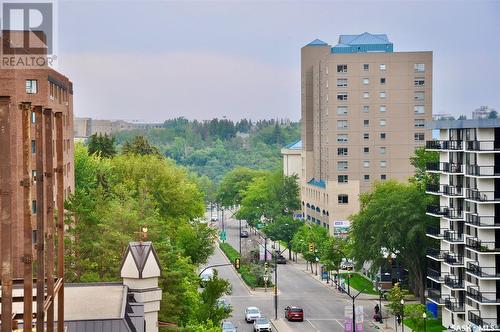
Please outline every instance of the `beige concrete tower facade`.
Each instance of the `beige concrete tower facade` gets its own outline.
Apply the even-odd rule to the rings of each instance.
[[[302,144],[302,154],[301,195],[304,219],[330,229],[331,234],[336,233],[335,227],[345,229],[348,217],[359,210],[359,194],[368,191],[375,181],[394,179],[405,181],[414,173],[409,158],[417,147],[423,146],[426,139],[430,139],[430,131],[424,128],[425,121],[432,120],[432,52],[393,52],[393,46],[385,35],[375,35],[366,33],[359,35],[340,35],[339,44],[333,47],[317,39],[301,49]]]

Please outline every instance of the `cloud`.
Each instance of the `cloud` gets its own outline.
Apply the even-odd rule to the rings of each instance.
[[[59,70],[74,82],[74,111],[77,116],[87,116],[104,119],[132,119],[150,121],[161,121],[171,117],[183,116],[187,118],[206,119],[226,116],[231,119],[248,118],[257,119],[278,117],[298,120],[300,113],[300,69],[272,65],[239,56],[228,56],[215,53],[197,52],[170,52],[166,53],[142,54],[85,53],[63,54],[59,58]]]

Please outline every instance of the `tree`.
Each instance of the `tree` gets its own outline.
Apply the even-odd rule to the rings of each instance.
[[[390,290],[388,294],[389,307],[395,316],[396,315],[401,315],[401,311],[402,307],[401,302],[404,298],[404,295],[401,288],[399,283],[395,283],[393,287]]]
[[[336,237],[328,237],[327,240],[320,244],[319,245],[319,253],[320,261],[324,264],[328,271],[335,270],[339,270],[343,259],[348,259],[343,255],[349,255],[348,244],[347,238]]]
[[[159,156],[160,153],[157,147],[150,144],[148,140],[143,136],[135,136],[132,142],[126,141],[122,148],[122,154],[148,155],[155,155]]]
[[[456,119],[459,120],[466,120],[467,118],[467,116],[465,115],[461,115]]]
[[[291,260],[292,239],[300,227],[304,224],[303,221],[295,219],[290,216],[278,216],[271,222],[266,225],[263,230],[266,235],[273,241],[283,241],[286,245],[289,252],[289,260]]]
[[[217,300],[224,295],[230,294],[231,286],[227,280],[221,279],[218,276],[217,270],[214,270],[214,275],[206,284],[201,296],[202,301],[200,313],[199,321],[203,322],[210,321],[216,326],[220,325],[222,320],[230,316],[231,311],[224,307],[218,306]]]
[[[425,191],[426,184],[439,183],[439,178],[437,174],[426,173],[426,164],[434,162],[439,162],[439,153],[432,151],[426,151],[425,147],[420,147],[415,150],[414,154],[410,158],[410,164],[415,168],[415,174],[413,180],[421,184],[423,190]]]
[[[306,261],[311,262],[315,262],[317,257],[319,259],[320,251],[320,247],[324,242],[328,241],[328,232],[326,228],[317,225],[311,224],[303,224],[299,229],[294,236],[292,240],[292,249],[297,252],[301,253]],[[310,251],[310,245],[312,245],[314,249],[313,251]]]
[[[498,118],[498,112],[495,110],[491,110],[489,114],[488,115],[488,119],[494,119]]]
[[[355,261],[361,264],[366,261],[373,261],[372,269],[375,270],[382,266],[386,261],[383,253],[386,252],[397,257],[409,271],[411,286],[423,302],[424,300],[426,261],[426,250],[430,242],[425,233],[426,227],[432,223],[432,217],[426,215],[426,206],[431,200],[416,183],[404,184],[393,180],[375,184],[372,191],[360,195],[361,208],[359,212],[350,218],[352,222],[351,235],[353,243],[352,251]]]
[[[89,137],[88,142],[88,153],[92,155],[92,154],[96,154],[102,157],[107,158],[114,157],[112,156],[116,155],[115,140],[114,138],[105,134],[104,135],[95,133]]]
[[[240,205],[243,194],[248,187],[251,182],[258,176],[264,174],[262,171],[258,171],[243,167],[237,167],[225,174],[220,183],[217,193],[217,201],[219,202],[224,206]]]

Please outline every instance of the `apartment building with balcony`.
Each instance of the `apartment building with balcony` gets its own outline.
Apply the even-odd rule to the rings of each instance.
[[[430,129],[439,131],[439,140],[426,141],[426,150],[439,152],[440,158],[439,162],[427,163],[427,172],[439,175],[439,184],[429,184],[426,189],[427,193],[439,196],[439,204],[427,207],[427,214],[436,217],[436,225],[427,229],[427,236],[437,240],[437,246],[428,250],[429,267],[427,275],[428,281],[428,299],[442,307],[442,320],[444,326],[468,326],[481,330],[500,330],[500,119],[485,119],[483,120],[451,120],[433,121],[426,126]]]
[[[424,127],[425,122],[432,120],[432,52],[394,52],[394,46],[386,35],[364,33],[359,35],[341,35],[337,45],[332,46],[320,40],[315,40],[302,48],[301,53],[302,150],[301,155],[301,191],[302,213],[306,220],[329,229],[332,235],[336,224],[346,225],[349,216],[359,210],[359,194],[370,190],[374,182],[392,179],[406,181],[414,172],[409,159],[417,147],[422,147],[431,136],[431,132]]]

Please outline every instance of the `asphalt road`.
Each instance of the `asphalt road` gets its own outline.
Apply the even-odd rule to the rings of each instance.
[[[284,308],[288,305],[298,305],[304,309],[305,317],[304,322],[285,322],[291,331],[314,332],[333,331],[344,332],[344,307],[353,304],[344,296],[327,288],[290,263],[285,265],[278,265],[278,318],[284,317]],[[253,331],[252,326],[244,321],[244,311],[247,306],[257,306],[267,318],[274,319],[274,297],[271,289],[266,293],[262,291],[252,291],[246,287],[232,266],[218,268],[219,275],[232,283],[232,295],[226,296],[233,309],[231,320],[238,327],[238,331]],[[227,233],[227,240],[237,251],[239,247],[239,222],[228,217],[226,212],[225,229]],[[224,254],[218,248],[209,261],[208,265],[229,263]],[[365,308],[365,325],[364,330],[371,332],[376,330],[368,323],[372,308]],[[259,237],[252,234],[249,239],[242,239],[242,251],[249,249],[249,241],[255,241]],[[221,226],[219,221],[216,226]],[[210,217],[210,211],[207,216]]]

